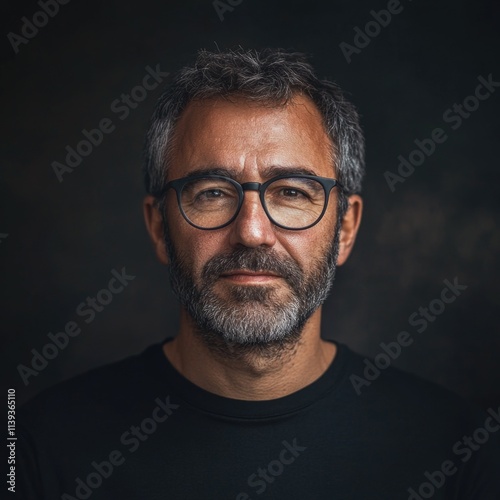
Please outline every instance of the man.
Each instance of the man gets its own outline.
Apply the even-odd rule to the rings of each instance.
[[[353,380],[364,371],[363,359],[343,345],[320,339],[321,307],[329,291],[337,265],[342,265],[350,255],[360,223],[362,210],[363,139],[356,111],[335,84],[319,80],[301,55],[277,50],[238,52],[200,53],[194,65],[177,74],[157,104],[146,140],[144,171],[148,194],[144,203],[145,222],[160,262],[170,266],[171,286],[182,304],[179,334],[133,358],[90,372],[47,392],[30,403],[22,413],[22,487],[24,498],[49,499],[310,499],[499,499],[497,439],[500,414],[483,415],[444,390],[390,368],[361,393]]]

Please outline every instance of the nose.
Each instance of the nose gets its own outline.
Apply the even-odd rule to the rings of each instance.
[[[231,230],[230,237],[230,242],[233,246],[242,245],[251,248],[262,246],[272,247],[276,242],[275,228],[265,212],[260,199],[258,191],[246,190],[244,196],[243,203],[237,217],[230,226]]]

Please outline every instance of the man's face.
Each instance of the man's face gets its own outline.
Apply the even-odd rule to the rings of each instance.
[[[286,344],[297,340],[304,323],[326,298],[334,274],[339,238],[334,238],[337,214],[337,193],[335,188],[330,195],[327,212],[318,224],[308,229],[295,231],[278,228],[266,216],[257,191],[247,191],[239,216],[227,227],[214,230],[200,230],[190,225],[182,216],[178,208],[174,191],[169,189],[165,203],[165,214],[168,231],[167,239],[173,288],[207,342],[214,344],[250,345]],[[239,182],[263,182],[282,173],[306,173],[331,178],[335,177],[331,159],[331,144],[323,127],[320,113],[308,98],[298,97],[285,106],[263,106],[240,99],[193,102],[184,111],[176,127],[174,150],[169,161],[168,181],[209,169],[225,169],[228,176]]]

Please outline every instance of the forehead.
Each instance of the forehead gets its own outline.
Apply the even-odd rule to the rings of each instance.
[[[193,101],[187,106],[176,125],[168,175],[169,180],[182,177],[198,170],[221,167],[231,171],[235,178],[255,177],[272,167],[307,168],[317,175],[333,177],[334,173],[332,161],[333,150],[331,141],[324,127],[321,114],[310,98],[303,96],[296,96],[286,104],[266,104],[253,102],[243,98],[216,99]]]

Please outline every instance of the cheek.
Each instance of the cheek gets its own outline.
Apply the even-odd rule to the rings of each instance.
[[[185,219],[179,209],[175,195],[167,198],[166,209],[166,218],[172,243],[177,254],[185,265],[193,274],[195,279],[199,277],[204,266],[211,258],[230,249],[225,248],[224,243],[227,237],[222,231],[206,231],[198,229],[190,225]]]
[[[311,265],[318,257],[322,251],[322,242],[318,241],[315,234],[311,230],[311,229],[289,235],[285,238],[280,240],[285,256],[291,258],[295,263],[299,265],[300,269],[306,273],[308,273]],[[278,253],[282,253],[283,251],[278,251]]]
[[[216,234],[190,227],[185,230],[178,231],[178,238],[175,239],[176,249],[179,245],[179,250],[183,257],[184,262],[189,266],[195,278],[199,278],[206,263],[215,256],[227,251],[223,246]]]
[[[335,213],[327,212],[321,221],[315,226],[304,231],[290,232],[279,239],[286,253],[296,261],[302,269],[307,271],[311,266],[313,262],[323,257],[330,249],[333,242],[336,222],[336,217]]]

